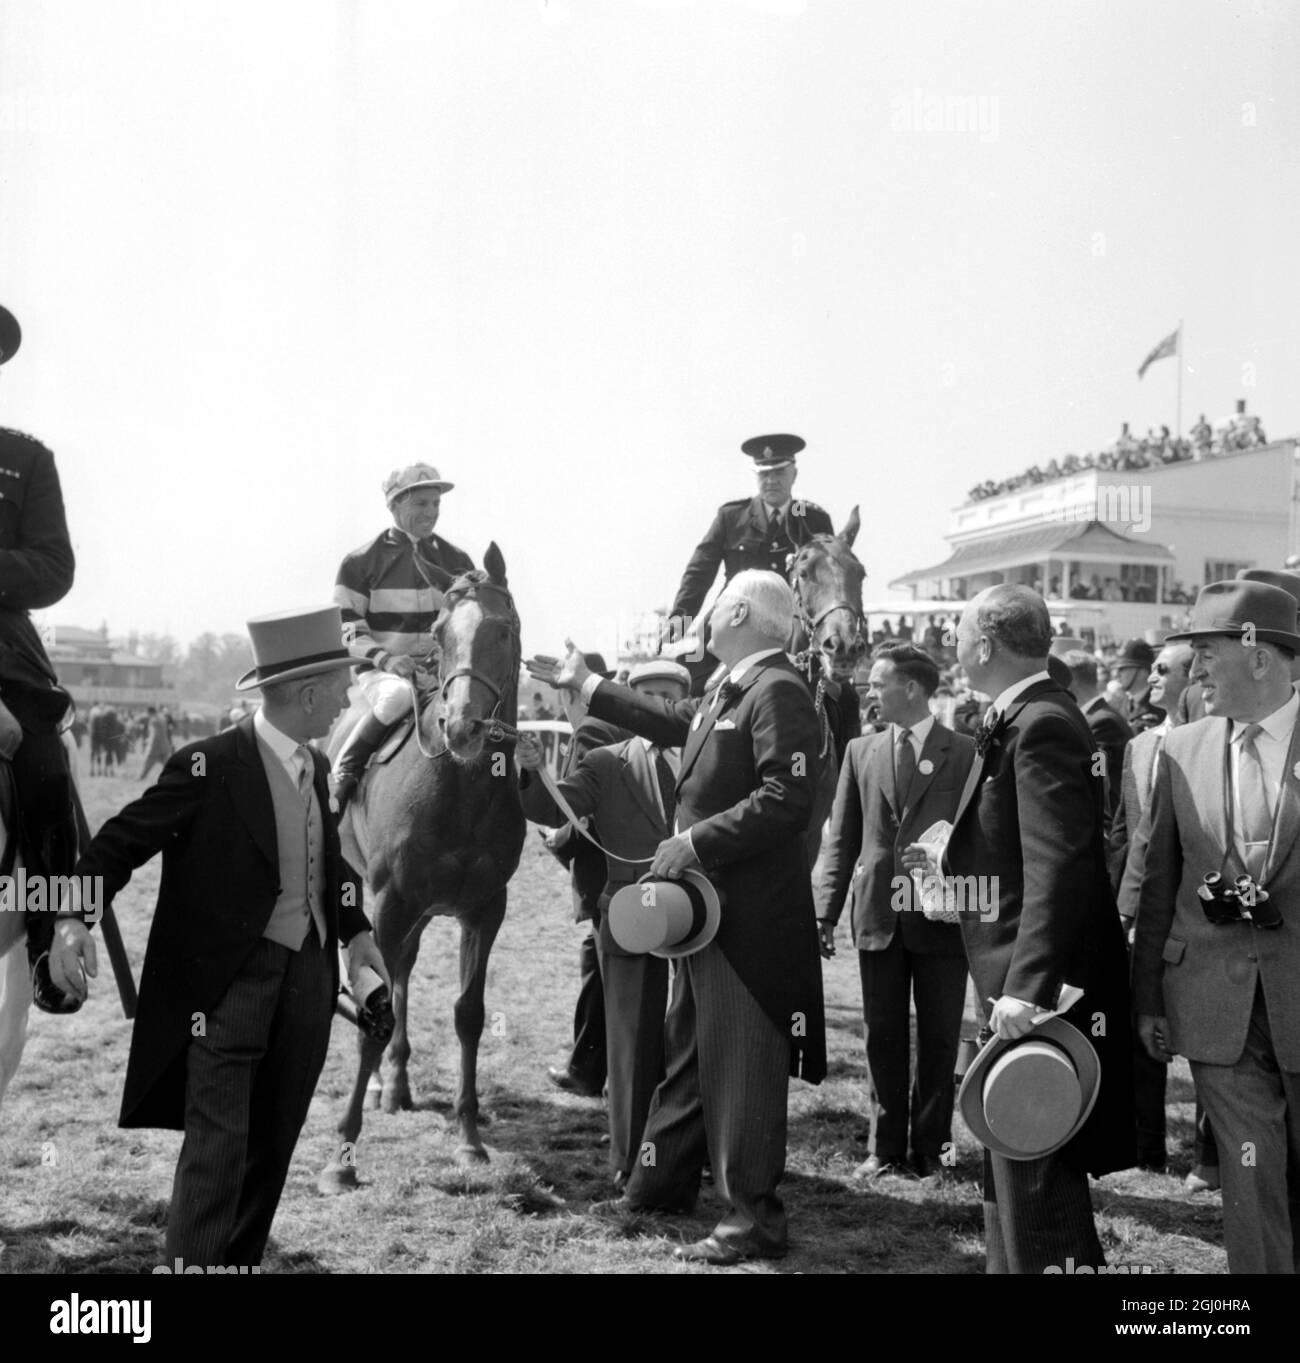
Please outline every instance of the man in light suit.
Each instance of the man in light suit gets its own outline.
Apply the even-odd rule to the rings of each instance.
[[[851,928],[859,956],[871,1115],[869,1157],[856,1173],[866,1178],[905,1170],[908,1151],[910,1004],[914,993],[917,1023],[916,1074],[911,1090],[911,1169],[924,1179],[941,1173],[940,1155],[951,1140],[955,1064],[968,976],[960,927],[927,919],[899,858],[903,849],[938,820],[951,821],[975,753],[972,741],[945,728],[932,715],[928,704],[939,683],[939,670],[929,655],[907,643],[880,647],[872,663],[867,694],[888,726],[884,731],[850,741],[841,771],[815,896],[823,957],[833,955],[833,937],[846,895],[851,895]]]
[[[599,968],[604,998],[605,1054],[607,1058],[610,1165],[616,1190],[622,1192],[638,1155],[651,1099],[664,1074],[664,1020],[668,996],[668,959],[648,954],[632,955],[622,949],[611,935],[606,912],[611,898],[622,886],[633,883],[652,861],[657,847],[671,835],[675,810],[674,791],[680,755],[675,749],[661,749],[640,736],[590,750],[557,787],[578,817],[592,817],[592,834],[605,849],[606,878],[596,906]],[[534,735],[523,735],[515,753],[520,770],[520,798],[526,816],[550,827],[567,826],[565,814],[536,775],[542,764],[542,748]],[[682,665],[662,659],[639,663],[630,673],[629,684],[638,694],[679,701],[687,697],[692,679]]]
[[[361,882],[341,856],[335,821],[329,816],[328,763],[308,742],[324,737],[345,703],[351,657],[342,647],[338,607],[249,621],[256,666],[237,687],[262,687],[263,704],[255,716],[218,735],[182,748],[168,759],[156,784],[104,825],[77,862],[76,878],[102,877],[103,902],[109,903],[138,867],[162,852],[162,880],[145,959],[119,1125],[185,1130],[168,1216],[165,1262],[207,1266],[259,1265],[295,1147],[326,1054],[338,983],[338,944],[346,942],[352,984],[366,966],[388,984],[388,975],[361,909]],[[58,987],[84,999],[97,954],[73,895],[56,927],[50,974]]]
[[[725,899],[716,939],[679,962],[667,1024],[667,1076],[654,1096],[643,1139],[654,1159],[637,1161],[621,1208],[679,1210],[693,1207],[706,1159],[727,1211],[710,1236],[676,1251],[686,1260],[729,1266],[744,1258],[781,1257],[787,1250],[786,1215],[776,1188],[784,1172],[788,1075],[818,1083],[825,1075],[825,1034],[820,962],[804,835],[813,809],[819,769],[819,727],[809,688],[783,652],[793,616],[793,592],[777,575],[754,569],[739,573],[721,593],[710,618],[714,651],[727,668],[725,679],[704,697],[675,704],[640,696],[590,675],[572,645],[565,660],[535,658],[527,665],[537,679],[582,691],[594,716],[615,720],[665,747],[682,746],[675,835],[660,844],[650,869],[656,877],[678,878],[685,869],[703,870]]]
[[[1300,939],[1295,912],[1300,883],[1296,844],[1300,836],[1300,704],[1290,674],[1300,643],[1295,598],[1266,582],[1234,581],[1210,584],[1200,592],[1188,630],[1168,638],[1191,641],[1194,657],[1190,678],[1200,682],[1208,717],[1167,734],[1150,809],[1142,826],[1146,847],[1135,934],[1133,972],[1139,1034],[1154,1059],[1185,1054],[1220,1149],[1226,1248],[1230,1272],[1296,1272],[1300,1239],[1300,1201],[1288,1196],[1288,1164],[1300,1169]],[[1211,871],[1230,884],[1244,873],[1255,886],[1234,906],[1206,905],[1197,892]]]
[[[1167,733],[1179,723],[1179,700],[1188,683],[1193,652],[1186,643],[1164,644],[1152,667],[1149,692],[1150,703],[1166,712],[1164,722],[1135,736],[1125,751],[1119,800],[1111,830],[1109,858],[1125,940],[1132,942],[1145,856],[1145,842],[1137,837],[1143,816],[1150,805],[1156,770]],[[1165,1100],[1167,1070],[1164,1064],[1152,1058],[1136,1036],[1133,1057],[1135,1088],[1137,1151],[1139,1167],[1156,1172],[1164,1170],[1167,1158]],[[1208,1187],[1210,1166],[1217,1187],[1217,1154],[1206,1150],[1207,1137],[1198,1113],[1196,1174]]]
[[[1094,771],[1094,740],[1076,704],[1047,671],[1052,626],[1043,598],[1025,586],[1001,585],[983,591],[965,608],[958,628],[957,653],[973,687],[994,698],[976,742],[976,757],[964,788],[944,858],[944,870],[997,889],[996,914],[962,914],[961,927],[978,996],[988,1009],[988,1031],[1007,1040],[1031,1035],[1034,1016],[1057,1009],[1064,985],[1084,991],[1064,1016],[1090,1040],[1100,1060],[1099,1096],[1084,1126],[1060,1150],[1037,1159],[1013,1160],[986,1149],[984,1207],[988,1273],[1036,1273],[1105,1263],[1092,1215],[1088,1179],[1134,1163],[1134,1126],[1127,960],[1105,864],[1103,780]],[[904,866],[934,870],[933,855],[914,843],[904,854]]]

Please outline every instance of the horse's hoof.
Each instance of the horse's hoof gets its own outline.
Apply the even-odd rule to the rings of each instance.
[[[457,1162],[462,1165],[471,1167],[489,1163],[489,1157],[485,1148],[480,1144],[462,1143],[458,1148],[456,1154]]]
[[[359,1187],[355,1165],[338,1163],[330,1163],[322,1171],[317,1180],[317,1188],[321,1194],[329,1196],[338,1195],[355,1190]]]
[[[399,1088],[386,1088],[383,1092],[381,1103],[382,1111],[386,1114],[393,1114],[399,1111],[411,1111],[415,1108],[410,1091],[408,1087],[403,1086]]]

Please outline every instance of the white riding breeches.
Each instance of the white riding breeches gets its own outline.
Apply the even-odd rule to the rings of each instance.
[[[409,682],[391,673],[375,669],[371,669],[359,674],[355,680],[374,716],[387,724],[391,724],[410,711],[412,704],[411,686]]]

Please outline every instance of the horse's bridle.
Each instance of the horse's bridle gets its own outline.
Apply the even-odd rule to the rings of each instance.
[[[789,570],[790,582],[794,595],[795,621],[805,634],[807,642],[806,652],[811,655],[818,649],[817,631],[830,615],[839,610],[847,611],[853,623],[855,634],[861,635],[863,624],[861,612],[850,602],[838,600],[825,607],[815,618],[810,616],[802,597],[801,580],[797,570],[808,549],[815,544],[828,544],[834,537],[819,534],[803,545],[793,559]]]
[[[512,645],[509,673],[501,684],[482,670],[471,667],[459,667],[444,675],[442,668],[442,656],[440,651],[438,673],[439,701],[444,702],[451,683],[463,677],[477,682],[487,689],[496,703],[488,718],[476,718],[470,723],[487,729],[486,738],[491,743],[516,742],[519,736],[519,729],[501,717],[500,711],[507,691],[517,679],[522,655],[520,620],[511,594],[506,587],[478,574],[460,576],[443,589],[431,579],[417,557],[416,562],[430,587],[444,592],[439,618],[461,599],[472,599],[489,592],[503,599],[508,610]],[[420,749],[424,756],[431,759],[439,755],[428,751],[424,744],[418,717],[418,697],[413,679],[411,683],[417,713],[416,734]]]

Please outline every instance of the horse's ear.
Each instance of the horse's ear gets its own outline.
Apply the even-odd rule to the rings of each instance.
[[[484,556],[484,565],[491,581],[497,585],[503,587],[507,586],[506,568],[504,558],[497,544],[494,540],[489,546]]]
[[[851,548],[860,528],[859,506],[855,505],[838,537],[844,541]]]

